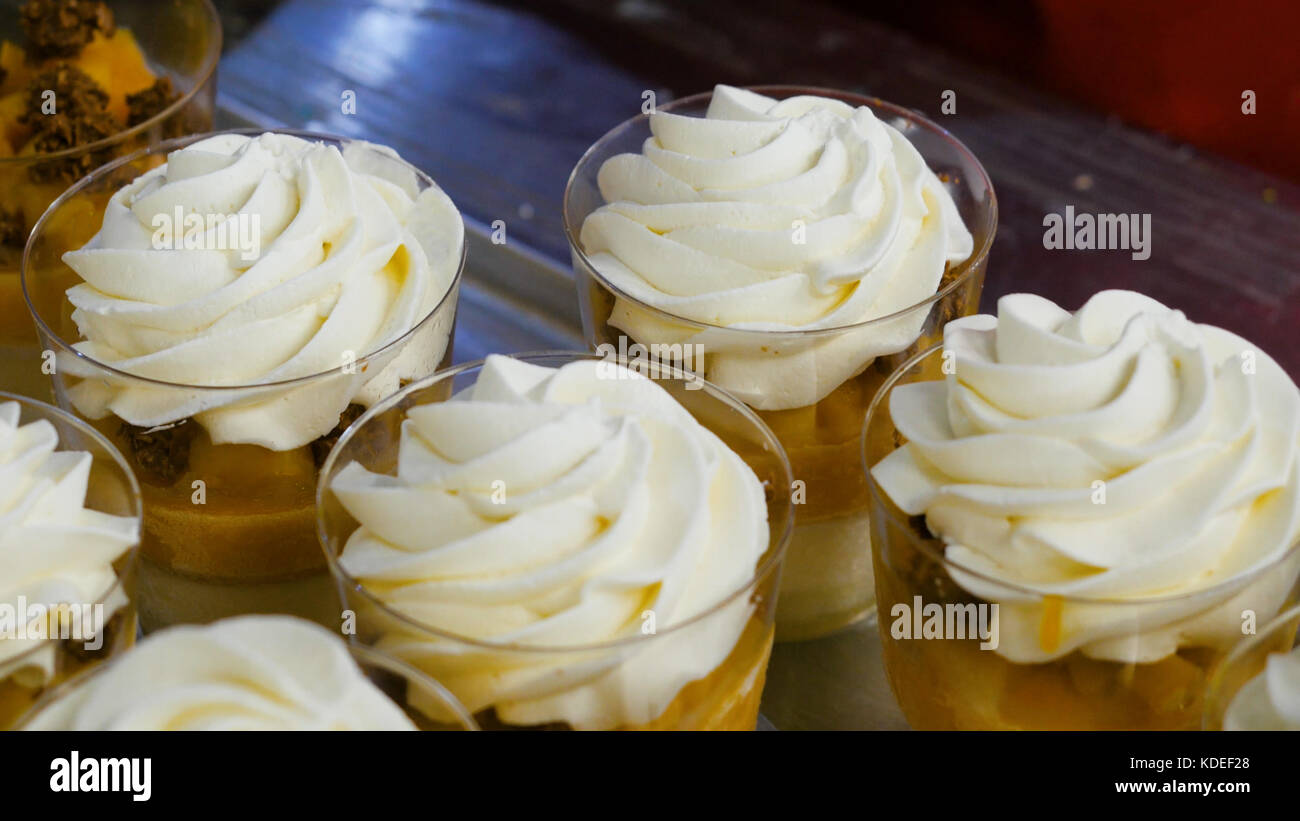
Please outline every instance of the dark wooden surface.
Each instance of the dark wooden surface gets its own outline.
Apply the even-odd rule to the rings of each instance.
[[[509,236],[563,262],[568,259],[559,216],[564,181],[580,153],[611,126],[639,111],[643,89],[656,90],[661,100],[709,88],[716,82],[813,84],[865,91],[933,116],[968,145],[989,169],[1001,206],[1000,230],[993,250],[983,304],[989,311],[1000,294],[1028,289],[1075,308],[1096,290],[1113,286],[1140,290],[1201,320],[1238,331],[1271,353],[1296,377],[1300,368],[1300,186],[1079,110],[989,70],[973,68],[910,38],[821,1],[676,3],[653,0],[574,0],[501,6],[463,0],[288,0],[248,23],[220,69],[222,94],[281,122],[389,142],[438,179],[465,212],[486,223],[504,219]],[[1126,251],[1047,251],[1042,245],[1043,217],[1068,205],[1079,211],[1152,214],[1152,258],[1134,261]],[[941,93],[956,91],[957,114],[939,115]],[[357,115],[340,112],[341,93],[357,91]],[[1225,100],[1223,118],[1242,117],[1238,101]]]

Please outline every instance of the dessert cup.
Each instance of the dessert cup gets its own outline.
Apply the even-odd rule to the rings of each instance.
[[[859,467],[858,442],[862,417],[885,378],[905,359],[937,342],[946,321],[977,311],[989,249],[996,229],[996,201],[988,176],[973,155],[947,131],[914,112],[876,99],[849,93],[789,86],[770,86],[752,90],[779,99],[811,94],[870,109],[880,120],[898,128],[942,182],[973,239],[973,251],[964,261],[946,264],[935,291],[902,309],[846,325],[800,330],[757,330],[699,321],[661,309],[611,281],[593,261],[581,238],[585,221],[605,203],[597,178],[604,163],[619,154],[640,152],[651,131],[649,115],[640,115],[614,128],[586,152],[571,174],[564,200],[564,221],[572,253],[585,336],[594,350],[625,352],[644,345],[654,356],[700,374],[750,405],[771,428],[788,454],[793,470],[796,523],[783,574],[777,618],[777,640],[802,640],[824,635],[873,614],[867,491]],[[707,111],[715,93],[703,93],[660,106],[658,111],[700,118]],[[816,380],[834,379],[811,398],[802,384],[811,372]],[[854,361],[849,369],[818,364],[846,357]],[[761,368],[784,374],[773,380],[754,377]]]
[[[56,200],[34,229],[24,258],[23,287],[44,348],[54,352],[53,388],[59,405],[84,417],[120,448],[140,480],[145,501],[141,572],[141,617],[145,632],[178,622],[204,622],[241,613],[288,613],[338,627],[338,601],[314,533],[316,475],[335,439],[369,402],[450,363],[459,282],[464,262],[463,226],[454,207],[431,179],[383,147],[316,135],[235,131],[213,136],[181,138],[145,149],[99,169]],[[182,380],[142,376],[96,358],[74,317],[69,288],[89,288],[64,258],[96,236],[113,194],[166,161],[169,154],[209,139],[220,141],[309,140],[336,162],[365,168],[369,178],[390,184],[389,195],[401,188],[422,205],[406,212],[412,222],[433,212],[448,230],[431,240],[410,232],[382,268],[366,277],[385,277],[396,260],[408,274],[384,292],[406,299],[414,273],[421,275],[420,300],[401,302],[414,324],[394,325],[395,306],[371,339],[386,340],[376,348],[334,350],[333,341],[288,353],[293,363],[312,353],[299,372],[267,378],[261,370],[243,382],[228,375],[272,345],[274,324],[236,335],[199,357]],[[355,288],[354,262],[333,268]],[[279,294],[307,279],[304,273],[265,293]],[[271,318],[276,323],[291,315],[318,321],[301,308]],[[328,324],[321,326],[349,333],[358,323]],[[327,255],[351,242],[346,237],[324,248]],[[327,331],[309,329],[310,342],[317,343]],[[329,260],[307,271],[323,272]]]
[[[679,500],[668,493],[656,503],[636,489],[599,534],[617,534],[603,543],[598,533],[576,553],[555,553],[553,534],[567,531],[559,525],[530,528],[529,557],[541,556],[542,565],[503,571],[508,600],[492,596],[459,610],[473,588],[494,584],[499,576],[463,575],[444,566],[426,583],[393,583],[381,574],[351,573],[353,540],[375,526],[374,518],[354,519],[355,485],[338,481],[366,470],[387,487],[405,487],[396,476],[402,432],[418,409],[455,410],[441,404],[475,385],[494,360],[449,369],[376,405],[344,434],[322,472],[318,501],[319,535],[349,611],[355,614],[358,640],[402,659],[436,677],[470,709],[484,729],[754,729],[773,637],[775,597],[792,518],[788,497],[789,467],[778,441],[752,411],[713,386],[671,369],[640,369],[693,417],[739,459],[723,459],[750,477],[754,513],[767,515],[766,527],[737,518],[711,530],[703,549],[712,557],[720,539],[736,550],[726,576],[717,565],[690,565],[700,572],[711,570],[719,596],[691,598],[696,605],[656,624],[654,609],[663,601],[655,591],[683,589],[680,577],[647,587],[641,582],[618,592],[652,596],[619,607],[630,618],[583,610],[562,592],[579,583],[567,578],[555,589],[556,578],[590,556],[596,544],[614,548],[617,556],[642,548],[633,510],[672,517]],[[515,367],[562,368],[594,362],[616,367],[589,354],[549,353],[512,357]],[[609,591],[609,576],[614,559],[604,550],[604,564],[583,564],[581,590]],[[447,541],[465,545],[452,518],[438,514],[425,530],[445,530]],[[534,621],[500,625],[502,611],[532,611]],[[541,488],[566,487],[582,466],[546,482]],[[711,484],[710,505],[725,505],[730,496]],[[436,563],[450,551],[445,547],[419,554]],[[741,546],[752,531],[754,563]],[[670,423],[676,431],[695,424],[684,417]],[[597,486],[611,492],[621,482],[599,482]],[[403,464],[411,457],[402,443]],[[521,500],[538,491],[523,490]]]
[[[947,557],[944,541],[931,535],[923,515],[907,516],[884,491],[871,469],[908,442],[890,416],[893,391],[902,386],[944,378],[943,347],[935,347],[912,358],[887,380],[872,403],[863,428],[862,451],[870,495],[879,629],[888,681],[906,718],[914,728],[948,730],[1065,729],[1092,730],[1167,730],[1200,728],[1206,683],[1242,634],[1243,612],[1252,611],[1262,625],[1296,601],[1300,591],[1300,542],[1268,564],[1210,587],[1171,595],[1125,598],[1052,595],[971,569]],[[998,647],[991,647],[969,627],[983,613]],[[1008,648],[1027,648],[1039,661],[1012,660]],[[1085,650],[1104,644],[1099,653],[1135,657],[1129,661],[1106,659]],[[1089,630],[1105,640],[1073,648]],[[932,629],[924,626],[935,613],[941,616]]]
[[[0,559],[0,597],[7,612],[8,627],[0,635],[0,729],[7,729],[43,695],[80,671],[88,670],[132,646],[136,634],[137,538],[103,569],[85,566],[85,582],[100,576],[116,576],[106,587],[97,588],[87,601],[70,601],[67,593],[78,585],[66,578],[56,601],[47,600],[38,591],[58,589],[58,577],[42,579],[39,568],[12,565],[27,550],[51,549],[62,541],[47,522],[38,534],[39,544],[9,543],[8,559]],[[128,465],[105,437],[75,417],[47,404],[0,392],[0,409],[17,407],[19,427],[43,421],[53,426],[58,436],[58,452],[77,451],[91,455],[83,508],[98,514],[133,520],[137,537],[142,505],[138,487]],[[48,608],[59,604],[71,606],[62,619],[45,625],[46,634],[18,633],[16,615],[30,614],[33,604]],[[24,526],[11,520],[0,524],[0,540]],[[12,464],[0,464],[0,474],[13,481]],[[28,574],[20,579],[8,575],[22,570]],[[88,531],[81,538],[103,541]],[[4,510],[0,520],[15,513]],[[66,542],[64,548],[75,547],[76,542]],[[69,560],[67,570],[76,569]]]
[[[0,187],[5,193],[0,219],[8,216],[7,229],[0,232],[0,388],[45,400],[51,397],[48,370],[43,371],[42,349],[25,305],[20,284],[20,266],[25,240],[40,215],[68,186],[96,167],[164,139],[211,130],[215,103],[217,67],[222,43],[220,20],[209,0],[113,0],[109,3],[120,29],[126,29],[145,57],[152,76],[168,78],[178,96],[171,105],[148,119],[101,140],[55,152],[36,154],[26,151],[0,151]],[[0,42],[14,43],[22,41],[18,11],[24,0],[0,0]],[[132,74],[115,65],[110,53],[103,53],[89,69],[96,80],[121,84],[121,92],[134,87],[123,75]],[[22,101],[22,89],[10,89],[0,82],[0,117]],[[0,61],[23,59],[8,48]],[[126,106],[115,91],[112,106]]]
[[[1270,693],[1272,683],[1260,678],[1276,656],[1293,652],[1300,626],[1300,605],[1280,614],[1270,623],[1261,623],[1256,633],[1244,637],[1218,667],[1211,677],[1205,703],[1204,730],[1279,730],[1300,728],[1300,719],[1290,716],[1293,726],[1284,726],[1277,715],[1260,715],[1254,708],[1262,699],[1266,704],[1271,700],[1275,706],[1280,698],[1289,698],[1292,705],[1300,698],[1300,683],[1289,678],[1284,683],[1276,672],[1280,685],[1288,685],[1285,693]]]
[[[236,693],[248,675],[246,668],[232,675],[216,674],[211,654],[205,661],[206,689],[213,699],[204,710],[180,711],[151,716],[144,706],[130,700],[132,693],[121,703],[134,709],[105,714],[109,719],[124,723],[79,725],[78,709],[88,692],[122,664],[130,663],[131,653],[119,660],[79,674],[44,695],[13,727],[18,730],[121,729],[171,729],[175,730],[222,729],[223,707],[230,706],[229,717],[250,722],[238,729],[257,728],[259,706],[254,697],[242,702]],[[438,682],[411,666],[368,647],[339,640],[362,675],[377,691],[365,695],[385,697],[400,709],[414,730],[475,730],[479,729],[466,709]],[[277,722],[265,721],[260,729],[344,729],[365,730],[398,729],[390,726],[368,726],[355,708],[344,707],[337,717],[348,723],[343,727],[334,726],[316,716],[314,724],[291,723],[296,705],[275,702],[265,714]],[[435,704],[447,720],[441,723],[432,721],[414,704]],[[257,623],[265,631],[276,631],[280,618],[260,618]],[[176,680],[184,671],[158,671],[159,678]],[[194,682],[181,684],[203,692]]]

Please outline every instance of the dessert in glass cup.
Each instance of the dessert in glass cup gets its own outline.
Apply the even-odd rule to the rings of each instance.
[[[781,639],[809,638],[832,631],[873,612],[867,497],[858,457],[858,438],[865,409],[885,377],[910,355],[935,343],[945,321],[976,311],[997,214],[992,187],[977,160],[946,131],[910,111],[861,95],[789,86],[745,90],[720,85],[712,92],[679,100],[618,126],[588,150],[571,175],[565,199],[565,213],[587,342],[600,351],[641,351],[698,373],[754,408],[783,443],[793,467],[796,525],[782,581],[777,630]]]
[[[0,189],[5,193],[0,205],[0,389],[49,400],[50,381],[21,292],[19,273],[24,244],[34,223],[61,192],[100,165],[166,138],[211,130],[221,35],[220,20],[208,0],[115,0],[108,3],[74,0],[0,0]]]
[[[1300,648],[1294,649],[1300,624],[1300,605],[1277,616],[1272,622],[1258,626],[1258,632],[1244,637],[1213,674],[1206,700],[1205,730],[1281,730],[1300,731]]]
[[[1134,291],[1103,291],[1073,314],[1040,297],[1018,293],[1000,298],[996,316],[980,315],[949,323],[943,346],[916,356],[891,377],[873,404],[864,428],[864,461],[869,471],[880,634],[890,685],[911,725],[929,729],[1193,729],[1201,726],[1206,683],[1219,663],[1252,624],[1266,624],[1295,601],[1300,577],[1300,391],[1273,359],[1239,336],[1188,318]]]
[[[336,437],[367,405],[448,363],[465,241],[459,212],[433,181],[383,146],[309,134],[233,132],[169,141],[103,167],[59,198],[34,229],[24,262],[23,283],[45,347],[55,352],[54,388],[59,403],[88,419],[119,446],[143,485],[144,511],[141,611],[145,631],[178,621],[202,621],[249,612],[287,612],[337,625],[339,604],[313,530],[316,475]]]
[[[130,647],[136,635],[135,591],[141,508],[139,490],[129,467],[106,439],[76,418],[52,406],[0,392],[0,729],[7,729],[40,697],[69,677]]]
[[[493,356],[416,384],[371,409],[341,440],[322,474],[318,507],[322,539],[349,608],[356,613],[358,639],[430,673],[458,697],[485,728],[606,729],[754,729],[772,643],[776,588],[792,518],[786,487],[791,473],[780,444],[751,410],[716,388],[681,371],[578,354],[542,354],[519,357]]]
[[[22,730],[325,731],[379,731],[435,729],[410,706],[410,699],[437,704],[453,721],[437,729],[477,729],[471,716],[439,684],[413,668],[366,647],[348,645],[341,637],[314,623],[287,616],[238,616],[203,626],[175,626],[150,635],[135,648],[109,664],[71,680],[42,699],[18,725]]]

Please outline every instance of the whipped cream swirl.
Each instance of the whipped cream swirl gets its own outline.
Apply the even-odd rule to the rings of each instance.
[[[591,263],[609,282],[642,303],[686,319],[735,330],[798,331],[838,328],[890,315],[925,300],[937,291],[946,266],[969,258],[974,244],[950,194],[906,137],[863,106],[856,108],[832,98],[805,95],[779,100],[719,84],[704,118],[656,111],[649,118],[651,133],[640,154],[614,155],[598,171],[598,185],[606,203],[585,219],[579,242]],[[773,340],[758,335],[683,330],[620,298],[610,322],[642,343],[692,342],[705,346],[705,376],[761,410],[812,405],[879,356],[903,350],[917,338],[927,312],[840,334]]]
[[[1197,324],[1146,296],[1126,291],[1104,291],[1073,315],[1041,297],[1019,293],[999,299],[997,316],[978,315],[946,325],[944,353],[955,355],[953,372],[945,380],[899,385],[890,396],[891,419],[908,442],[872,468],[873,476],[887,495],[908,515],[924,514],[930,531],[945,542],[953,579],[972,594],[1000,604],[1000,653],[1020,663],[1047,660],[1081,649],[1089,657],[1129,662],[1154,662],[1187,645],[1225,647],[1239,637],[1241,612],[1251,608],[1262,621],[1278,611],[1296,582],[1300,531],[1300,392],[1275,361],[1243,339],[1222,329]]]
[[[1245,683],[1232,700],[1224,718],[1224,730],[1281,730],[1300,731],[1300,648],[1288,653],[1276,653],[1268,656],[1264,671]]]
[[[35,730],[416,730],[407,715],[365,676],[339,638],[314,623],[283,616],[245,616],[201,626],[179,626],[160,631],[41,710],[24,728]]]
[[[415,174],[389,149],[358,142],[343,148],[269,132],[260,136],[216,135],[169,154],[166,162],[115,193],[107,207],[102,228],[86,247],[63,255],[66,263],[85,281],[67,291],[83,341],[74,347],[92,359],[131,374],[173,384],[213,387],[264,385],[336,370],[334,376],[293,389],[182,391],[102,375],[71,356],[61,370],[89,378],[73,387],[71,397],[82,412],[96,419],[111,413],[135,425],[156,426],[193,416],[218,443],[255,443],[278,451],[298,447],[331,431],[348,402],[370,403],[397,388],[400,380],[429,374],[444,356],[450,332],[451,311],[400,348],[362,366],[346,367],[405,335],[431,314],[452,287],[463,251],[463,223],[453,204],[436,185],[421,191]]]
[[[375,475],[353,462],[337,475],[331,489],[362,526],[348,540],[340,560],[344,570],[396,611],[433,628],[490,644],[477,646],[414,631],[393,631],[378,646],[430,672],[474,712],[493,707],[501,721],[520,726],[562,721],[578,729],[606,729],[651,721],[662,713],[686,684],[708,675],[729,656],[754,609],[747,596],[739,596],[707,618],[665,635],[663,631],[715,606],[750,581],[769,540],[764,489],[748,465],[653,381],[613,362],[577,361],[554,370],[502,356],[488,357],[475,385],[447,401],[412,408],[403,424],[397,475]],[[503,648],[575,648],[628,639],[598,651],[547,652]],[[647,622],[661,635],[641,636]]]
[[[81,617],[82,608],[103,604],[101,615],[105,622],[127,602],[112,564],[139,542],[139,518],[115,516],[84,507],[94,457],[85,452],[59,450],[59,436],[55,426],[45,419],[20,426],[21,406],[15,402],[0,404],[0,601],[20,620],[34,615],[33,604],[48,608],[64,605],[77,607],[82,640],[104,626]],[[52,674],[57,652],[55,644],[42,636],[58,635],[59,615],[30,620],[24,629],[14,621],[0,636],[0,681],[13,673],[28,686],[39,686]]]

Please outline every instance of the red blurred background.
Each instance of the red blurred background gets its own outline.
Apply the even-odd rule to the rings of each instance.
[[[994,0],[973,3],[954,0],[851,2],[841,0],[840,7],[896,26],[970,60],[993,67],[1097,110],[1300,182],[1300,2],[1289,0]],[[1257,114],[1242,114],[1243,91],[1255,91]]]

